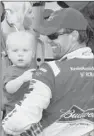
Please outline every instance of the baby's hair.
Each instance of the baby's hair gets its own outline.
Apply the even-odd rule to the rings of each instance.
[[[28,41],[26,40],[31,41],[31,45],[33,45],[32,38],[34,35],[32,33],[25,31],[21,31],[17,32],[13,32],[8,35],[6,41],[6,47],[8,51],[8,49],[10,44],[12,43],[13,44],[18,43],[24,40],[24,42],[28,43],[26,42]],[[32,48],[33,48],[33,47],[32,46]]]

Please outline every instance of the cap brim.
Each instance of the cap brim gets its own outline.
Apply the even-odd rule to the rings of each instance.
[[[51,14],[51,13],[55,12],[51,9],[45,9],[43,14],[44,20],[47,16],[48,18]]]
[[[56,32],[56,28],[54,27],[50,27],[46,28],[45,26],[41,26],[39,27],[35,30],[35,31],[43,35],[49,35]]]

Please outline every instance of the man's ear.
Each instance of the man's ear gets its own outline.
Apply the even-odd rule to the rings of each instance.
[[[77,41],[79,36],[79,35],[78,31],[74,30],[71,34],[73,41]]]

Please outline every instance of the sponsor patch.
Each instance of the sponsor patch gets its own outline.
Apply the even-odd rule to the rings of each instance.
[[[37,71],[36,74],[36,76],[39,76],[43,74],[39,71]]]
[[[71,122],[76,121],[82,119],[88,120],[89,121],[93,123],[94,123],[94,108],[86,110],[86,111],[74,105],[67,111],[67,112],[61,115],[58,121],[61,122]]]
[[[47,72],[47,70],[43,68],[40,68],[41,71],[46,72]]]
[[[47,21],[51,21],[54,17],[55,19],[55,16],[58,16],[53,13],[52,12],[50,16],[47,20]]]

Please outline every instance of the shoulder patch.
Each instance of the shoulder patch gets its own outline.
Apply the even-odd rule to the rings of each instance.
[[[53,13],[55,12],[51,13],[50,17],[46,20],[48,21],[51,21],[56,15]]]
[[[59,68],[56,64],[55,61],[51,61],[53,62],[47,62],[51,67],[53,71],[55,76],[56,76],[60,73],[60,69]]]

